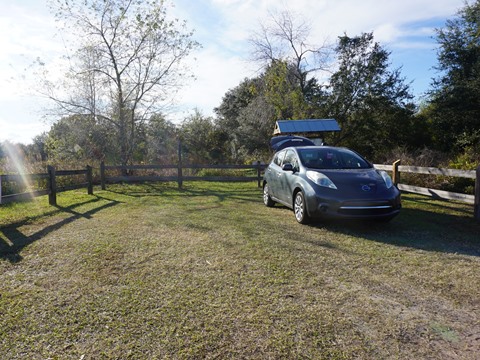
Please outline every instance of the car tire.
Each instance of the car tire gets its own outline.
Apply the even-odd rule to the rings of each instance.
[[[305,200],[304,195],[302,191],[298,191],[295,195],[294,201],[294,205],[293,207],[296,220],[301,224],[305,224],[309,223],[310,219],[310,218],[307,213]]]
[[[268,183],[265,183],[263,187],[263,197],[264,205],[268,207],[272,207],[276,204],[275,203],[272,199],[269,194],[269,190]]]

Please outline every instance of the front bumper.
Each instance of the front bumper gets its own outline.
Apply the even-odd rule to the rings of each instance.
[[[349,200],[341,201],[341,200],[316,197],[307,204],[309,216],[316,218],[337,218],[360,219],[387,219],[392,218],[399,214],[401,207],[401,200],[400,193],[395,192],[391,197],[380,199],[369,199]]]

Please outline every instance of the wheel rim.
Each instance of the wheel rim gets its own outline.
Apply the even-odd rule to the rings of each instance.
[[[302,196],[298,193],[295,198],[294,210],[297,221],[302,221],[304,216],[304,204]]]
[[[268,185],[265,185],[264,188],[263,196],[264,204],[268,204],[269,200]]]

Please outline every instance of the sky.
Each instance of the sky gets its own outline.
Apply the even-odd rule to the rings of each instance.
[[[258,65],[249,61],[251,50],[248,40],[252,33],[259,30],[261,23],[266,23],[272,14],[287,10],[311,25],[309,42],[316,45],[325,43],[334,44],[337,38],[345,34],[352,37],[365,32],[373,32],[375,40],[391,53],[390,60],[392,69],[401,68],[401,74],[410,85],[413,93],[418,99],[428,89],[432,79],[438,75],[434,68],[437,63],[437,44],[434,39],[435,29],[444,27],[446,19],[452,19],[464,5],[466,0],[299,0],[292,1],[271,0],[169,0],[173,7],[169,10],[172,16],[186,21],[189,29],[194,30],[194,39],[202,45],[189,60],[191,69],[197,79],[187,83],[177,95],[176,104],[166,116],[170,121],[179,122],[197,109],[207,116],[214,116],[214,108],[220,105],[223,97],[227,91],[237,86],[243,79],[258,76]],[[35,136],[50,129],[52,123],[44,119],[45,109],[49,104],[34,91],[39,80],[32,73],[32,65],[39,57],[49,68],[54,68],[65,51],[64,37],[59,36],[54,18],[48,8],[45,0],[0,0],[0,142],[7,141],[29,144]]]

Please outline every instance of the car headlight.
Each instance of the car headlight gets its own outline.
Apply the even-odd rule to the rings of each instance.
[[[393,185],[393,183],[391,177],[384,171],[379,171],[379,173],[382,177],[385,183],[387,189],[390,189]]]
[[[332,189],[337,189],[336,185],[325,175],[322,173],[315,171],[306,171],[306,176],[312,181],[318,185]]]

